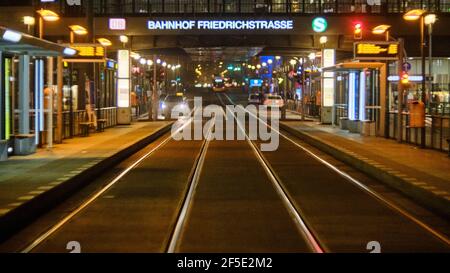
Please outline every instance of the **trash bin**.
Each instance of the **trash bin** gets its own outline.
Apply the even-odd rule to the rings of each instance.
[[[339,121],[339,125],[340,129],[344,130],[348,130],[348,118],[346,117],[340,117]]]
[[[358,120],[348,120],[348,128],[349,132],[354,133],[360,133],[361,129],[360,131],[360,121]]]
[[[8,141],[6,140],[0,140],[0,161],[6,161],[8,157]]]
[[[365,120],[361,121],[361,126],[360,124],[361,131],[361,135],[366,136],[375,136],[375,122],[370,120]]]
[[[14,154],[19,155],[28,155],[36,152],[36,146],[34,136],[33,134],[18,134],[20,135],[15,135],[14,140]]]

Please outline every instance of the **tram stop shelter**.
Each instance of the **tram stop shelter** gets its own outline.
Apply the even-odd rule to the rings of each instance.
[[[44,105],[49,106],[48,113],[53,113],[53,103],[44,102],[44,74],[47,74],[46,85],[53,88],[53,57],[59,57],[77,54],[76,50],[14,30],[0,26],[0,160],[6,160],[9,154],[24,155],[34,153],[42,133],[45,129],[44,122]],[[53,126],[51,122],[52,118],[48,118],[50,127],[52,132]]]
[[[387,86],[387,67],[386,63],[380,62],[346,62],[327,67],[322,68],[322,72],[334,72],[335,85],[334,100],[332,112],[332,123],[339,126],[344,129],[354,133],[360,133],[366,135],[370,135],[385,136],[386,128]]]

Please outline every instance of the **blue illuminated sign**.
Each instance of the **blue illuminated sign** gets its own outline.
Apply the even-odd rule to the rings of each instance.
[[[107,61],[107,67],[111,69],[114,69],[115,67],[115,62],[113,61]]]
[[[262,79],[250,79],[249,83],[250,87],[261,87],[263,82]]]
[[[289,30],[293,29],[293,20],[155,20],[150,20],[148,23],[148,29],[153,30]]]

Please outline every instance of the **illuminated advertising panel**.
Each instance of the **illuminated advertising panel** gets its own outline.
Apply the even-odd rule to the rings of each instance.
[[[117,62],[118,66],[117,95],[117,107],[130,107],[130,78],[129,80],[130,74],[130,50],[118,50],[118,55]]]
[[[332,107],[334,104],[334,92],[335,86],[334,73],[332,72],[324,72],[323,75],[323,93],[322,91],[323,98],[322,102],[324,107]],[[323,67],[327,67],[334,66],[335,64],[335,49],[324,49],[322,53],[323,59],[322,63]]]
[[[335,83],[333,78],[324,78],[323,81],[323,106],[326,107],[332,107],[334,104],[334,91]]]
[[[130,72],[130,54],[129,50],[118,50],[118,57],[117,61],[118,65],[118,78],[129,78]]]
[[[128,79],[118,79],[118,87],[117,106],[120,107],[129,107],[130,105],[130,80]]]
[[[399,44],[396,42],[385,42],[375,41],[373,42],[358,42],[354,43],[354,55],[355,59],[360,60],[398,60]]]
[[[4,79],[5,95],[5,129],[5,138],[7,141],[10,137],[10,113],[11,106],[10,103],[10,98],[11,88],[10,84],[11,70],[11,59],[9,58],[5,58],[5,75]]]

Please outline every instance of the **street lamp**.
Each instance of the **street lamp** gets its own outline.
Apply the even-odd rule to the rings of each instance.
[[[103,38],[98,38],[97,40],[102,46],[107,47],[112,45],[112,43],[109,39]]]
[[[432,40],[433,26],[437,20],[437,16],[434,14],[426,14],[424,18],[424,24],[428,26],[429,42],[428,46],[429,50],[429,77],[428,82],[429,80],[428,97],[428,103],[431,97],[431,93],[433,88],[432,71]]]
[[[426,11],[421,9],[414,9],[407,12],[403,15],[404,20],[411,21],[415,21],[421,18]]]
[[[137,52],[132,52],[130,55],[133,59],[137,61],[141,58],[140,54],[136,53]]]
[[[41,9],[36,11],[40,16],[39,17],[39,38],[43,39],[43,29],[44,21],[51,22],[58,21],[60,18],[58,14],[50,10]]]
[[[386,40],[387,41],[389,41],[390,37],[390,31],[389,31],[391,27],[390,25],[378,25],[372,29],[372,33],[378,35],[380,35],[385,34]]]
[[[425,65],[426,67],[425,58],[425,19],[426,15],[432,15],[430,14],[426,14],[426,11],[421,9],[414,9],[407,12],[403,15],[404,20],[409,21],[415,21],[420,20],[420,31],[421,59],[422,63],[421,67],[422,71],[422,88],[421,97],[422,101],[425,105],[427,104],[426,97],[426,76]],[[421,131],[421,147],[424,148],[426,143],[425,138],[426,137],[425,132],[425,127],[423,127]],[[427,21],[431,24],[432,21],[435,21],[435,17],[428,17]],[[424,109],[425,112],[425,106]]]
[[[385,34],[385,39],[388,43],[392,38],[394,41],[398,41],[399,46],[397,72],[399,76],[399,80],[397,89],[398,95],[397,103],[398,107],[397,116],[397,141],[402,143],[403,122],[403,118],[402,114],[403,110],[403,100],[404,94],[403,94],[405,83],[405,78],[401,77],[401,75],[404,75],[403,67],[404,57],[404,42],[402,38],[395,39],[390,36],[390,31],[391,25],[387,25],[383,24],[377,26],[372,29],[372,33],[376,35],[381,35]],[[408,18],[412,18],[411,14]]]
[[[120,42],[124,45],[122,46],[125,47],[125,44],[128,43],[128,36],[124,35],[120,35],[119,38]]]
[[[23,19],[24,24],[27,26],[27,31],[29,35],[31,27],[32,26],[36,25],[35,24],[35,18],[31,16],[24,16]]]
[[[82,26],[78,25],[71,25],[69,26],[70,32],[70,43],[73,44],[74,42],[74,38],[75,34],[78,35],[86,35],[88,33],[87,29]]]

